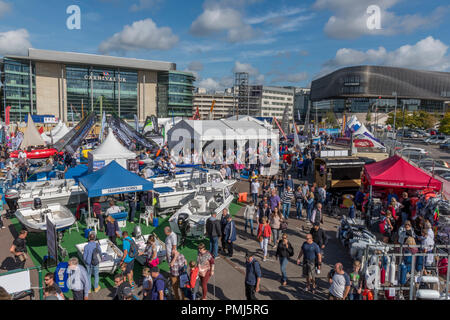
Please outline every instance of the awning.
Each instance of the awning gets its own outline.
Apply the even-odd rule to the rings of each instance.
[[[397,155],[382,161],[365,165],[365,175],[370,185],[379,187],[394,188],[422,189],[429,188],[440,191],[442,187],[442,183],[418,168],[410,164],[402,158]]]
[[[151,190],[153,189],[153,183],[125,169],[115,161],[113,161],[109,164],[96,172],[80,177],[79,180],[80,185],[88,194],[88,198],[134,192],[139,192]]]

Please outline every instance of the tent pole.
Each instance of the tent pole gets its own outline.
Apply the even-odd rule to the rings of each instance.
[[[90,203],[90,199],[88,196],[88,205],[89,219],[91,218],[91,210]]]

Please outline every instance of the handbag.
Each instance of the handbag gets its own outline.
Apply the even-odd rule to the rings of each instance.
[[[265,226],[263,226],[261,231],[261,235],[257,237],[258,242],[262,242],[263,240],[263,235]]]
[[[284,221],[280,223],[280,228],[283,232],[284,231],[288,229],[288,222],[286,221]]]

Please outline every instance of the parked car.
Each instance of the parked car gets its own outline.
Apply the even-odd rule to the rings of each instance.
[[[443,150],[450,150],[450,141],[446,141],[446,142],[439,145],[439,148]]]
[[[446,136],[440,135],[434,135],[432,136],[426,140],[424,141],[428,144],[440,144],[444,142],[447,138]]]
[[[446,162],[442,160],[435,160],[428,158],[421,160],[418,162],[417,163],[418,166],[423,168],[428,167],[433,167],[433,165],[436,167],[447,168],[449,167],[447,162]]]
[[[427,167],[423,169],[431,173],[435,172],[434,173],[435,175],[439,175],[440,176],[445,174],[450,173],[450,169],[446,168]]]
[[[425,149],[421,148],[411,147],[405,147],[399,151],[399,153],[404,154],[410,154],[408,153],[418,154],[427,155],[428,153]]]

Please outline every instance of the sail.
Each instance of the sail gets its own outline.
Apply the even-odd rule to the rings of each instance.
[[[60,151],[65,148],[69,152],[73,154],[81,145],[83,140],[95,124],[96,120],[96,116],[95,113],[90,113],[87,117],[83,118],[77,125],[56,143],[54,144],[54,148]]]
[[[300,149],[301,148],[299,139],[298,135],[299,133],[295,124],[295,121],[293,120],[294,136],[294,148],[296,148]]]
[[[24,137],[21,143],[20,147],[21,149],[25,149],[29,147],[39,146],[43,146],[46,144],[45,143],[35,126],[31,116],[29,113],[28,117],[27,128],[24,134]]]
[[[288,104],[285,108],[282,119],[281,126],[283,130],[285,133],[289,133],[289,108]]]
[[[118,115],[113,114],[109,119],[109,125],[118,136],[117,136],[124,144],[129,145],[134,139],[138,145],[139,144],[147,148],[155,148],[153,147],[159,148],[158,144],[150,139],[147,139],[128,124],[122,119],[117,116]]]

